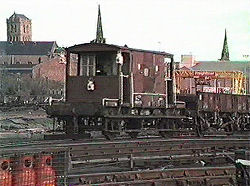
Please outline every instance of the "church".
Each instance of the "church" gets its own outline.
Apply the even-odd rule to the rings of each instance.
[[[42,63],[51,61],[51,59],[58,58],[60,61],[60,56],[64,54],[64,49],[60,48],[55,41],[32,41],[32,21],[23,14],[19,14],[15,13],[9,17],[6,21],[7,25],[7,41],[0,41],[0,69],[5,71],[9,73],[20,73],[31,74],[34,66]]]

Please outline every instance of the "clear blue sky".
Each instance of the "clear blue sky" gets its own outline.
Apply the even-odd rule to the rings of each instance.
[[[130,47],[157,50],[163,50],[175,54],[175,58],[178,62],[181,54],[191,54],[195,55],[197,60],[216,60],[220,58],[224,37],[224,30],[226,27],[228,34],[228,41],[231,60],[243,60],[242,54],[250,54],[250,0],[125,0],[52,0],[10,0],[6,1],[2,0],[0,8],[0,40],[6,41],[6,18],[9,18],[14,12],[25,15],[32,20],[33,41],[55,41],[62,46],[70,46],[76,44],[87,42],[95,38],[97,15],[97,6],[100,2],[101,7],[104,35],[107,39],[107,43],[122,45],[126,44]]]

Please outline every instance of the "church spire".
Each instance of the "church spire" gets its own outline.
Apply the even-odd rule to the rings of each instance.
[[[227,41],[227,33],[225,28],[225,34],[223,47],[220,61],[230,61],[229,58],[229,53]]]
[[[102,25],[101,16],[100,5],[98,5],[98,13],[97,28],[96,35],[96,39],[90,42],[97,43],[106,43],[106,40],[103,36],[103,32]]]

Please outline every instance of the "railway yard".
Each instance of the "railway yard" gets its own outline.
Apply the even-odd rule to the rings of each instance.
[[[173,54],[165,52],[131,48],[126,45],[122,46],[105,43],[100,22],[96,39],[88,43],[80,44],[65,48],[65,77],[63,97],[59,99],[48,97],[44,100],[31,103],[24,101],[26,97],[17,96],[14,100],[9,102],[5,100],[0,107],[0,186],[69,186],[98,185],[126,186],[131,185],[166,186],[232,186],[236,185],[243,186],[250,185],[249,171],[250,167],[250,97],[245,90],[245,84],[246,78],[242,72],[228,72],[218,73],[207,71],[194,71],[177,69]],[[193,93],[187,91],[181,84],[187,77],[194,81]],[[214,92],[203,91],[204,85],[215,85]],[[226,86],[226,80],[230,81],[230,87],[224,87],[226,92],[216,86],[222,83]]]
[[[107,140],[102,136],[97,136],[91,139],[82,139],[74,140],[70,139],[54,140],[30,140],[7,142],[2,142],[0,147],[1,173],[0,185],[8,186],[15,185],[43,185],[68,185],[242,185],[246,184],[247,177],[243,178],[242,170],[235,163],[236,159],[249,158],[249,151],[250,143],[249,134],[245,133],[244,135],[231,135],[233,136],[221,135],[205,136],[201,138],[186,136],[182,136],[167,139],[157,136],[140,136],[136,139],[124,138],[120,137],[111,141]]]
[[[62,2],[55,4],[48,2],[36,5],[35,10],[47,10],[47,14],[42,14],[42,31],[54,29],[46,19],[48,13],[50,22],[55,17],[60,18],[52,23],[61,30],[53,38],[68,39],[63,48],[59,47],[55,41],[32,41],[31,20],[24,15],[14,13],[7,21],[7,41],[0,41],[0,186],[184,186],[250,186],[250,77],[249,54],[243,54],[244,61],[230,61],[226,28],[221,58],[211,57],[214,52],[208,47],[216,48],[216,31],[192,26],[193,23],[204,23],[213,29],[221,29],[224,23],[230,29],[233,36],[240,36],[245,39],[242,30],[243,22],[235,23],[238,13],[230,11],[229,2],[223,4],[227,9],[224,17],[222,6],[218,6],[219,17],[213,19],[217,5],[203,3],[204,11],[197,6],[198,2],[180,2],[172,7],[169,1],[159,15],[158,8],[166,4],[154,1],[148,12],[146,2],[138,4],[129,2],[129,6],[121,6],[126,12],[119,10],[119,6],[109,4],[103,7],[112,7],[112,11],[107,9],[108,17],[114,9],[113,17],[107,18],[111,23],[105,29],[116,27],[117,37],[112,38],[112,31],[108,38],[119,43],[125,39],[125,35],[130,35],[128,43],[122,45],[107,43],[103,33],[100,5],[98,7],[96,38],[87,43],[80,43],[69,46],[75,39],[67,38],[71,28],[75,28],[71,34],[81,41],[86,41],[85,34],[91,25],[84,20],[92,17],[85,8],[90,10],[91,6],[83,6],[80,1],[74,4],[73,10],[69,3]],[[250,50],[235,44],[233,57]],[[146,43],[145,48],[153,46],[153,50],[134,48],[134,43],[141,47],[140,38]],[[228,21],[220,21],[233,15],[233,24],[241,30],[232,29]],[[31,10],[32,3],[24,3],[25,10]],[[232,8],[245,15],[241,7],[236,6]],[[138,17],[130,17],[134,6]],[[196,52],[204,61],[195,59]],[[240,44],[248,43],[242,40],[235,38]],[[207,55],[204,60],[199,52]],[[198,21],[190,17],[190,15],[198,17]],[[18,10],[22,7],[22,3],[18,3]],[[84,19],[80,18],[82,13],[86,14]],[[190,51],[188,55],[178,53]],[[188,30],[185,26],[184,22],[188,22]],[[163,51],[166,47],[171,53]],[[174,12],[167,11],[169,6]],[[182,12],[188,11],[183,18]],[[156,41],[159,46],[157,50],[155,45]],[[178,9],[181,4],[186,7]],[[210,33],[203,36],[204,31]],[[218,60],[210,62],[210,58]],[[178,21],[173,19],[178,15]],[[86,25],[81,31],[82,24]],[[195,10],[189,8],[194,5]],[[61,9],[66,5],[66,10]],[[208,17],[203,17],[208,12]],[[148,27],[142,27],[146,23]],[[200,46],[198,40],[202,41]],[[148,35],[140,34],[144,32]],[[191,39],[189,44],[187,39]],[[213,44],[208,40],[213,40]],[[200,50],[195,50],[194,46]]]

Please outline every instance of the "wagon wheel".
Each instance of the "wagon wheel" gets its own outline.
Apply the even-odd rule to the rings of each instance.
[[[136,139],[139,133],[140,132],[128,132],[128,134],[132,139]]]
[[[199,123],[199,121],[198,117],[195,117],[194,120],[195,128],[197,137],[203,137],[204,136],[201,123]]]
[[[126,121],[126,129],[131,131],[126,132],[132,139],[136,139],[139,133],[138,129],[139,131],[141,128],[141,120],[135,119],[130,119]],[[138,131],[135,131],[136,130]]]
[[[159,131],[160,136],[164,138],[169,138],[173,137],[173,133],[172,135],[171,132],[161,131]]]
[[[168,122],[164,119],[163,119],[159,121],[159,135],[164,138],[171,138],[172,136],[171,132],[163,131],[160,130],[163,129],[169,129],[169,127]]]
[[[107,140],[114,140],[114,139],[116,136],[114,132],[107,131],[103,130],[105,131],[102,131],[102,133]]]

